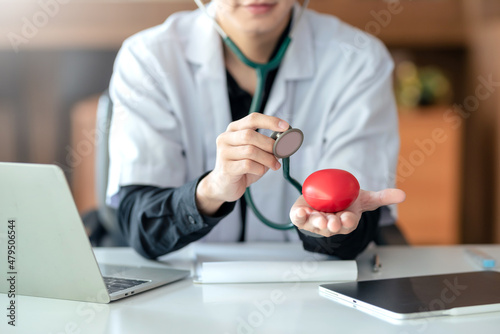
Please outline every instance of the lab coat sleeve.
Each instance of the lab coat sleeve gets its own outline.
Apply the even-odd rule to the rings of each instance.
[[[133,38],[124,43],[116,59],[113,74],[110,85],[110,93],[113,103],[113,113],[110,130],[109,144],[110,162],[107,196],[108,204],[114,207],[118,205],[117,195],[120,187],[130,185],[148,185],[160,187],[177,187],[187,182],[185,151],[182,142],[182,135],[178,117],[172,110],[167,91],[169,79],[167,74],[150,49],[154,47],[147,44],[147,40]]]
[[[352,76],[343,93],[335,103],[328,116],[322,155],[318,169],[337,168],[348,170],[356,176],[362,189],[377,191],[394,186],[394,178],[399,148],[399,138],[396,106],[393,94],[392,79],[393,62],[385,47],[377,40],[373,39],[371,43],[371,48],[366,54],[370,56],[358,69],[354,68]],[[339,235],[328,238],[314,238],[306,236],[299,232],[305,248],[309,250],[338,256],[345,259],[354,258],[365,249],[368,244],[376,237],[378,225],[381,218],[381,211],[388,210],[379,210],[363,213],[356,230],[347,235]],[[393,214],[389,217],[394,222],[396,216],[392,207]],[[387,224],[387,215],[383,214],[384,224]]]

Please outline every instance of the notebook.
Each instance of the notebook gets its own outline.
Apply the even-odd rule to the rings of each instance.
[[[163,267],[158,268],[108,265],[98,264],[73,199],[67,182],[62,170],[54,165],[0,163],[0,270],[7,275],[8,280],[0,279],[0,293],[8,293],[14,289],[16,294],[23,295],[92,302],[105,303],[140,293],[184,278],[190,275],[189,271]]]

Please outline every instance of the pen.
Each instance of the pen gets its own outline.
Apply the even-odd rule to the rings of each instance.
[[[373,272],[379,272],[380,268],[381,270],[382,265],[380,261],[380,258],[378,254],[374,254],[372,261],[373,266],[372,268]]]
[[[496,264],[496,260],[486,253],[477,249],[473,248],[466,248],[465,250],[466,254],[470,256],[474,261],[485,269],[489,269],[494,268]]]

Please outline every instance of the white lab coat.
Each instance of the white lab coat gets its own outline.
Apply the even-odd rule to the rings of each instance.
[[[115,105],[110,135],[110,168],[108,192],[108,203],[116,205],[116,195],[120,186],[138,184],[166,187],[178,187],[214,168],[216,156],[216,137],[225,131],[231,120],[223,55],[222,42],[211,21],[200,10],[173,14],[162,24],[134,35],[124,43],[116,60],[110,91]],[[292,42],[278,72],[264,114],[278,116],[304,132],[304,144],[291,159],[291,175],[301,183],[314,171],[327,168],[338,168],[348,170],[356,176],[362,188],[368,190],[378,190],[393,186],[399,146],[397,116],[392,89],[392,61],[385,47],[377,40],[331,16],[307,10],[295,30]],[[290,208],[300,194],[282,178],[282,171],[270,171],[250,188],[255,202],[262,213],[273,221],[284,223],[288,221]],[[277,231],[262,224],[251,211],[247,210],[247,241],[298,240],[297,231]],[[220,222],[204,239],[211,241],[237,241],[241,229],[239,207]]]

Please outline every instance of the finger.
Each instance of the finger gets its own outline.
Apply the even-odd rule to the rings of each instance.
[[[321,231],[322,230],[326,230],[328,221],[326,217],[322,214],[318,212],[313,212],[313,213],[309,215],[308,223],[315,228]]]
[[[290,210],[290,214],[289,215],[292,222],[295,225],[300,229],[304,229],[307,222],[308,222],[309,216],[313,211],[311,207],[306,202],[302,195],[299,196],[294,204]]]
[[[275,140],[265,135],[250,129],[243,130],[232,132],[228,132],[221,135],[219,140],[218,145],[241,146],[250,144],[259,148],[264,151],[271,153],[273,152],[273,147]]]
[[[289,128],[289,124],[285,121],[279,118],[272,116],[266,115],[259,113],[252,113],[247,116],[237,121],[230,123],[226,131],[237,131],[245,129],[268,129],[272,131],[285,131]]]
[[[375,192],[371,191],[363,191],[362,208],[361,206],[362,211],[372,211],[382,206],[384,206],[401,203],[405,200],[406,196],[405,192],[399,189],[385,189],[380,191]]]
[[[297,226],[298,228],[302,228],[304,225],[306,223],[308,214],[304,208],[298,208],[290,213],[290,218],[293,224]]]
[[[304,209],[309,216],[314,210],[310,207],[308,206],[304,208]]]
[[[273,170],[278,170],[281,166],[276,157],[272,154],[267,153],[256,147],[251,145],[244,145],[246,146],[232,147],[233,146],[228,147],[221,153],[221,157],[225,160],[233,161],[246,160],[251,160],[255,162]]]
[[[261,164],[249,159],[243,159],[245,160],[230,161],[226,162],[223,167],[224,173],[230,176],[239,176],[247,174],[259,176],[263,176],[267,172],[268,168]]]
[[[342,228],[342,225],[340,220],[338,216],[334,214],[328,216],[328,222],[327,227],[330,232],[335,234],[339,233]]]
[[[361,219],[361,214],[349,211],[344,211],[339,215],[339,219],[342,226],[342,230],[344,230],[340,233],[346,234],[350,233],[356,229],[360,219]]]

